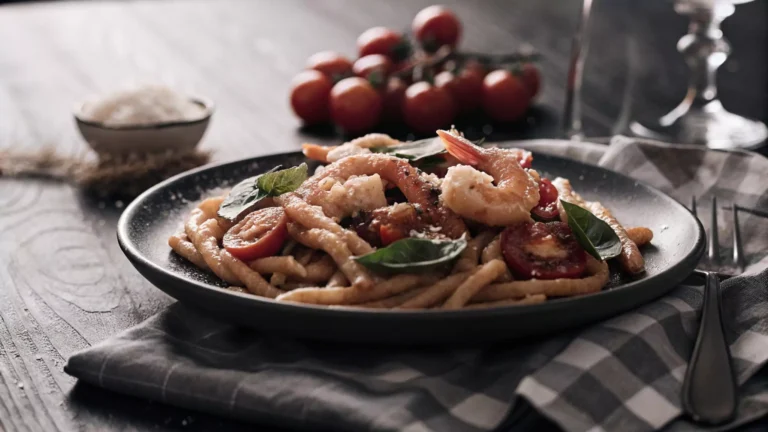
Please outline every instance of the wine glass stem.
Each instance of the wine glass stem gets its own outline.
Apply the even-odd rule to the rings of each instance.
[[[690,16],[690,22],[687,34],[678,41],[678,50],[684,57],[690,69],[690,81],[686,98],[689,102],[689,107],[703,107],[717,99],[717,90],[715,78],[717,69],[721,66],[728,56],[730,48],[723,36],[720,26],[721,22],[734,12],[734,6],[729,3],[715,1],[703,6],[691,6],[690,3],[682,2],[678,3],[678,12]]]
[[[583,0],[580,18],[577,30],[573,37],[567,82],[565,104],[563,114],[563,131],[567,139],[580,140],[583,136],[581,113],[581,89],[583,77],[583,72],[588,43],[587,31],[592,5],[592,0]]]

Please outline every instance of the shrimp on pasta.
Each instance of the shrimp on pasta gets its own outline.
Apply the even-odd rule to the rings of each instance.
[[[520,222],[526,222],[531,220],[530,210],[535,207],[539,200],[538,184],[534,175],[521,167],[520,163],[522,151],[514,149],[481,148],[460,136],[441,130],[437,132],[449,153],[463,163],[468,164],[449,168],[445,178],[442,183],[442,196],[445,206],[466,218],[492,226],[504,226]]]
[[[616,258],[622,271],[636,276],[644,271],[641,247],[653,241],[653,231],[640,225],[626,230],[603,204],[583,199],[564,178],[549,181],[532,168],[533,154],[522,149],[478,147],[455,130],[441,131],[427,144],[405,143],[383,134],[370,134],[335,147],[304,144],[306,158],[326,164],[308,178],[306,165],[273,172],[246,179],[225,196],[209,197],[192,209],[182,229],[167,240],[174,253],[222,280],[220,285],[235,295],[254,295],[280,302],[305,303],[320,307],[355,308],[362,310],[401,309],[470,309],[502,307],[527,307],[560,297],[587,295],[602,290],[611,278],[607,260]],[[606,239],[614,245],[612,255],[596,255],[572,229],[566,209],[571,204],[617,235]]]

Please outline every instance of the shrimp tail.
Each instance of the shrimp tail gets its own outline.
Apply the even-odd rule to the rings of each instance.
[[[470,165],[477,165],[483,161],[483,155],[480,148],[467,139],[443,130],[438,130],[437,133],[448,152],[462,163]]]
[[[328,153],[338,146],[324,146],[316,144],[308,143],[304,143],[302,146],[302,151],[305,156],[310,159],[319,161],[323,163],[328,163]]]

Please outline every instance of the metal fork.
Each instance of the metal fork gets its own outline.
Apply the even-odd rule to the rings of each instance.
[[[710,424],[721,424],[733,418],[737,404],[737,386],[728,345],[725,339],[722,316],[719,275],[725,275],[715,271],[721,264],[718,233],[717,210],[717,200],[713,197],[710,212],[710,228],[708,238],[708,252],[705,261],[699,265],[697,272],[704,275],[704,295],[702,311],[698,334],[683,384],[681,398],[684,411],[695,421]],[[738,206],[733,205],[733,262],[739,272],[743,267],[743,252],[738,217]],[[697,217],[697,203],[694,195],[691,202],[691,212]]]

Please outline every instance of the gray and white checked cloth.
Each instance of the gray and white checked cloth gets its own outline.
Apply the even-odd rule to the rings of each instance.
[[[70,357],[66,370],[71,375],[98,386],[175,405],[251,421],[309,430],[444,431],[482,431],[515,429],[510,413],[525,399],[539,413],[569,432],[691,430],[696,427],[681,417],[679,392],[696,335],[702,296],[701,287],[682,285],[666,296],[625,315],[546,339],[470,349],[363,347],[279,339],[215,321],[178,303],[139,325]],[[703,203],[713,196],[745,206],[768,209],[768,159],[754,154],[713,152],[694,147],[673,146],[618,137],[609,146],[545,141],[520,142],[524,146],[543,152],[554,153],[613,169],[658,187],[685,203],[695,194]],[[727,335],[741,388],[738,416],[734,422],[717,430],[729,430],[768,413],[768,371],[761,368],[768,359],[768,230],[768,221],[744,214],[741,225],[749,267],[744,275],[724,281],[722,288]],[[729,212],[723,211],[720,218],[728,223]],[[721,229],[720,238],[729,238],[730,233]]]

